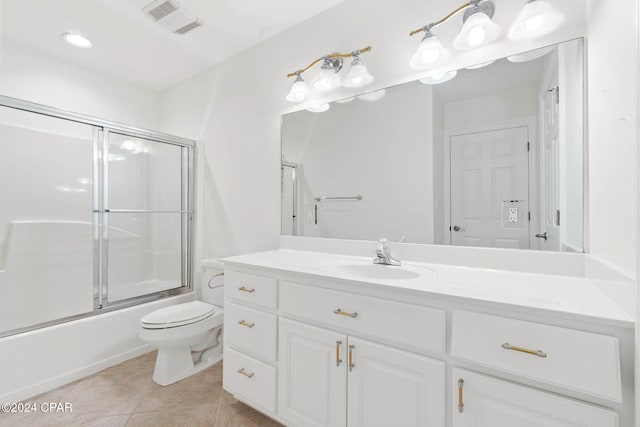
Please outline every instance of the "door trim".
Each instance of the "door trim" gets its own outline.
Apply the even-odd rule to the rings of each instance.
[[[528,160],[529,167],[528,176],[529,209],[532,213],[529,228],[530,249],[538,249],[539,244],[535,236],[535,232],[539,227],[539,219],[537,213],[539,209],[538,172],[538,155],[539,135],[536,116],[530,116],[518,119],[494,122],[483,125],[444,129],[444,207],[443,211],[444,219],[444,245],[451,245],[451,181],[451,138],[457,136],[522,127],[526,127],[528,132],[530,146]]]

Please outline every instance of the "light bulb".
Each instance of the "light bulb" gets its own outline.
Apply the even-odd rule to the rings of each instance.
[[[468,36],[468,41],[469,45],[475,47],[481,45],[486,39],[486,33],[482,27],[477,26],[470,29]]]
[[[304,81],[300,75],[298,75],[290,91],[286,97],[288,101],[297,103],[302,102],[308,97],[310,90],[308,85]]]
[[[455,48],[463,50],[475,48],[489,44],[499,36],[501,32],[501,27],[492,21],[490,17],[483,12],[479,10],[468,17],[463,26],[460,32],[455,38],[453,43]]]
[[[544,15],[536,15],[532,17],[525,20],[525,27],[530,33],[534,33],[537,32],[543,27],[545,19]]]
[[[342,85],[349,88],[355,88],[365,86],[373,82],[374,78],[368,71],[366,67],[362,61],[356,56],[346,77]]]
[[[515,40],[534,39],[550,33],[560,26],[564,22],[565,16],[556,10],[549,4],[547,0],[528,0],[519,13],[511,27],[508,34],[508,39]]]
[[[427,32],[417,49],[415,53],[411,58],[409,63],[412,68],[422,70],[428,68],[437,62],[442,62],[447,60],[449,56],[449,52],[434,35],[429,32]]]

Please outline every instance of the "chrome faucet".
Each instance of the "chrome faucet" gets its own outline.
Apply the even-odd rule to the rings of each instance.
[[[381,238],[379,241],[378,247],[376,251],[377,259],[376,257],[373,261],[374,264],[378,264],[396,266],[400,266],[401,262],[391,256],[391,254],[388,240],[385,238]]]

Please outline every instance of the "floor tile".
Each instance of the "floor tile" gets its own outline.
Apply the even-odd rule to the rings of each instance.
[[[216,414],[218,409],[218,405],[204,405],[188,408],[176,408],[169,410],[138,413],[133,414],[125,427],[157,427],[161,426],[182,427],[214,427],[216,424]]]
[[[238,401],[229,393],[224,391],[215,427],[280,427],[283,425],[248,406]]]

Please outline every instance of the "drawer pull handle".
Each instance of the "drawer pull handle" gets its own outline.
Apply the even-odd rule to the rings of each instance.
[[[458,409],[459,413],[463,413],[464,408],[463,397],[463,392],[464,380],[459,378],[458,383]]]
[[[252,288],[248,288],[244,286],[238,288],[239,291],[249,293],[254,293],[255,291],[256,290]]]
[[[508,343],[503,343],[501,346],[503,349],[516,351],[544,358],[548,357],[546,353],[540,350],[532,350],[512,345]]]
[[[254,375],[254,373],[246,371],[244,368],[241,368],[236,371],[240,374],[243,375],[248,378],[252,378]]]
[[[355,366],[353,362],[353,351],[355,347],[354,345],[350,345],[348,346],[349,350],[349,360],[348,362],[349,366],[349,371],[350,373]]]
[[[336,367],[339,367],[342,362],[341,358],[340,357],[340,347],[342,343],[342,341],[336,341]]]
[[[255,323],[250,323],[243,320],[242,320],[237,323],[245,327],[252,328],[255,326]]]
[[[355,318],[359,315],[358,314],[357,312],[350,313],[352,312],[347,312],[343,311],[339,308],[335,310],[334,309],[333,313],[344,316]]]

